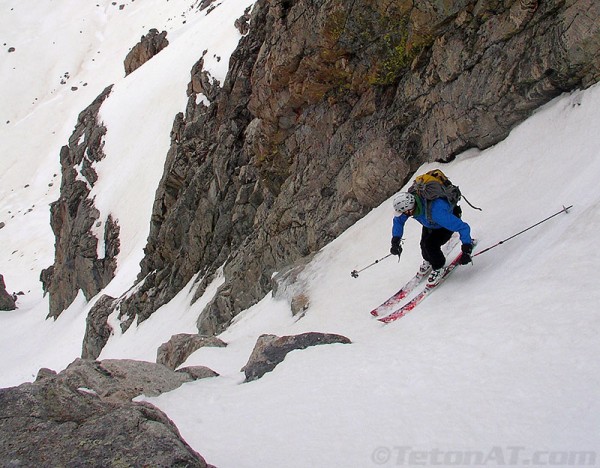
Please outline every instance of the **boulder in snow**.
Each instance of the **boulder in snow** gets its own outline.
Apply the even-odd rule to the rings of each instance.
[[[216,347],[224,347],[228,345],[218,338],[210,336],[204,336],[196,334],[182,334],[173,335],[169,341],[161,345],[157,352],[157,358],[156,362],[165,366],[171,369],[175,369],[180,365],[193,353],[197,350],[205,346]]]
[[[245,372],[247,382],[261,378],[264,374],[273,370],[278,364],[284,360],[287,354],[291,351],[317,345],[339,343],[348,344],[352,342],[347,338],[341,335],[315,332],[310,332],[297,335],[278,337],[275,335],[264,334],[259,337],[252,353],[247,363],[242,370]]]

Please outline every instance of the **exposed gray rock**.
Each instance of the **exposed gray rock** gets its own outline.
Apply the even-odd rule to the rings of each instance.
[[[5,311],[12,310],[16,309],[16,305],[14,296],[6,291],[6,284],[5,286],[4,278],[2,274],[0,274],[0,309]]]
[[[107,321],[108,317],[113,311],[112,307],[116,299],[104,294],[94,305],[88,314],[86,321],[86,329],[83,341],[81,358],[86,359],[97,359],[110,337],[112,330]]]
[[[169,419],[155,407],[144,403],[108,404],[100,401],[96,396],[73,390],[61,383],[41,389],[31,384],[24,384],[16,388],[0,390],[0,465],[5,466],[170,466],[203,467],[207,466],[203,458],[187,445]]]
[[[211,369],[207,367],[203,366],[187,366],[189,367],[184,367],[177,370],[176,372],[179,372],[187,374],[194,380],[198,380],[206,378],[215,377],[219,376],[219,374]]]
[[[250,15],[249,13],[252,7],[248,7],[240,18],[236,19],[234,24],[240,33],[240,34],[244,35],[248,33],[250,28],[249,23],[250,19]]]
[[[272,371],[277,365],[283,361],[288,353],[294,350],[300,350],[308,347],[317,345],[338,343],[347,344],[352,343],[349,339],[341,335],[313,332],[296,335],[279,337],[275,335],[261,335],[258,339],[253,351],[247,363],[242,369],[246,376],[245,382],[252,381],[258,379],[268,372]]]
[[[157,358],[156,362],[165,366],[171,369],[175,369],[180,365],[193,353],[199,349],[206,346],[213,347],[224,347],[228,345],[218,338],[211,336],[205,336],[190,334],[178,334],[172,336],[170,340],[160,346],[157,352]]]
[[[220,83],[210,75],[207,71],[203,70],[204,62],[204,56],[192,67],[191,74],[191,80],[188,85],[187,96],[193,96],[195,102],[196,95],[201,94],[205,96],[208,101],[213,102],[216,98],[220,90]]]
[[[118,222],[109,215],[106,220],[99,220],[100,214],[88,196],[97,179],[93,164],[105,157],[103,150],[103,139],[106,129],[98,119],[98,113],[103,101],[110,95],[111,87],[107,87],[86,110],[80,113],[76,127],[69,140],[69,144],[61,149],[60,158],[62,173],[60,198],[51,204],[51,224],[55,237],[55,263],[43,271],[40,276],[45,293],[49,293],[49,317],[56,317],[72,303],[80,290],[84,292],[85,298],[89,300],[112,280],[116,267],[116,258],[120,247]],[[98,256],[98,240],[92,231],[95,225],[103,226],[104,236],[104,252]]]
[[[126,400],[130,400],[139,395],[156,396],[175,389],[184,383],[193,380],[190,375],[176,372],[160,364],[142,361],[122,359],[116,360],[110,359],[99,361],[77,359],[58,375],[73,388],[85,388],[93,390],[99,397]]]
[[[201,1],[198,7],[199,10],[202,11],[206,9],[212,5],[215,1],[216,0],[201,0]]]
[[[160,33],[158,30],[153,28],[149,30],[148,34],[141,37],[140,42],[134,46],[130,52],[127,55],[124,62],[125,73],[128,75],[141,66],[168,46],[169,42],[166,38],[168,32],[164,31]]]
[[[207,467],[205,460],[185,443],[175,426],[164,413],[148,403],[133,403],[128,399],[135,394],[165,390],[190,376],[175,373],[155,364],[109,361],[102,363],[77,361],[59,374],[46,369],[41,370],[35,382],[0,390],[0,466],[166,466]],[[165,371],[172,375],[167,379]]]

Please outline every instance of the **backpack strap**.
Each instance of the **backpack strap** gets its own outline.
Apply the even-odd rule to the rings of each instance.
[[[467,204],[472,208],[476,210],[483,211],[482,208],[474,206],[465,196],[461,194],[462,199],[464,199]]]

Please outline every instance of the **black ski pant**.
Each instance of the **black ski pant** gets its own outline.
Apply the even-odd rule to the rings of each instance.
[[[451,239],[453,232],[444,228],[432,229],[423,227],[420,245],[423,259],[431,263],[433,270],[441,268],[445,265],[446,259],[442,252],[441,247]]]

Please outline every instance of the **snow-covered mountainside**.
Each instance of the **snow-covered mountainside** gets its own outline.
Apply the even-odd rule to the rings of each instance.
[[[292,316],[288,301],[269,296],[241,314],[221,336],[227,348],[201,348],[182,365],[206,365],[221,376],[193,382],[155,398],[139,398],[158,406],[175,422],[185,440],[210,463],[220,467],[302,467],[430,465],[598,465],[600,364],[598,267],[600,256],[596,248],[600,223],[600,85],[558,97],[512,131],[507,139],[484,151],[469,150],[441,168],[483,212],[464,207],[464,216],[483,250],[572,204],[573,209],[475,258],[474,264],[462,267],[409,315],[387,326],[373,319],[368,313],[413,275],[419,264],[419,225],[408,223],[401,260],[387,258],[354,278],[349,274],[388,253],[393,213],[389,199],[320,251],[298,279],[309,299],[303,316]],[[61,370],[80,355],[86,317],[98,297],[88,302],[81,296],[55,320],[46,320],[49,298],[43,297],[39,275],[54,257],[48,205],[59,197],[59,152],[71,133],[79,112],[111,83],[115,90],[100,113],[108,130],[94,194],[98,208],[119,218],[122,237],[116,277],[103,292],[118,296],[132,287],[142,259],[156,187],[161,176],[174,115],[184,110],[190,68],[206,48],[207,68],[219,81],[225,77],[228,59],[240,36],[232,23],[253,2],[236,0],[220,2],[208,16],[197,1],[169,2],[154,0],[123,2],[124,7],[103,0],[85,5],[69,0],[40,5],[32,0],[5,0],[0,8],[2,63],[0,70],[0,246],[0,269],[9,291],[20,292],[17,311],[0,311],[0,388],[33,380],[41,366]],[[192,306],[193,281],[147,320],[122,334],[113,315],[114,332],[100,357],[155,361],[157,348],[175,333],[196,333],[196,318],[222,281],[218,278]],[[254,382],[244,383],[243,368],[260,334],[291,335],[309,331],[338,333],[348,337],[353,344],[319,346],[291,353],[275,370]],[[169,46],[125,79],[121,63],[126,53],[150,27],[168,31]],[[439,166],[429,163],[420,172]]]

